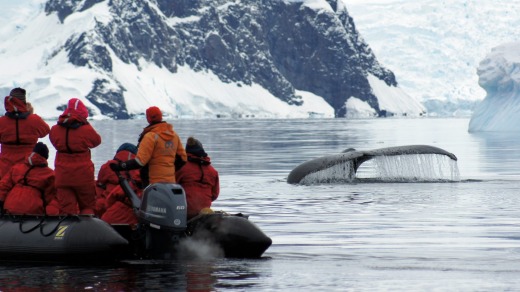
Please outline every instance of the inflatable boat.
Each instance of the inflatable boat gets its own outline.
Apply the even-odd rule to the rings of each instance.
[[[272,243],[271,239],[266,235],[244,215],[221,212],[200,215],[188,221],[187,216],[186,196],[181,186],[176,184],[152,184],[144,190],[142,202],[133,192],[125,180],[121,179],[123,188],[132,201],[139,223],[134,227],[127,225],[111,225],[98,218],[90,216],[20,216],[4,214],[0,218],[0,262],[45,262],[83,264],[92,263],[102,263],[129,260],[151,259],[166,260],[190,256],[197,253],[197,248],[213,248],[215,256],[239,258],[259,258]]]

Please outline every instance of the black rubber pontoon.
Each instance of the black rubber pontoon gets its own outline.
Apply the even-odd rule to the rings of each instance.
[[[2,215],[0,219],[0,261],[56,262],[79,263],[86,263],[90,262],[99,263],[117,260],[124,256],[121,252],[129,243],[107,223],[99,219],[88,216],[74,216],[60,217],[50,216],[46,217],[38,216],[24,216]]]

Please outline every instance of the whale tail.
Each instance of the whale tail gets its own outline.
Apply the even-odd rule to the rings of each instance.
[[[456,163],[457,158],[454,154],[437,147],[426,145],[408,145],[404,146],[390,147],[364,151],[358,151],[352,148],[347,149],[338,154],[321,157],[305,162],[301,164],[292,170],[287,179],[287,183],[294,184],[329,183],[334,182],[352,182],[356,177],[359,167],[365,162],[370,161],[376,165],[377,171],[381,178],[393,180],[404,180],[407,178],[415,181],[420,180],[458,180],[458,168]],[[442,168],[438,168],[432,167],[436,159],[442,164],[442,159],[447,160],[449,165],[447,173],[441,172]]]

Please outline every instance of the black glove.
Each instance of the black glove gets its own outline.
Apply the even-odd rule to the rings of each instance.
[[[120,163],[111,163],[109,166],[111,170],[115,172],[115,171],[119,171],[123,170],[123,169]]]
[[[174,163],[175,169],[177,171],[181,169],[186,163],[186,161],[185,161],[180,157],[182,156],[176,155]]]
[[[114,171],[131,170],[141,168],[141,164],[140,166],[135,159],[132,159],[125,162],[116,163],[112,163],[109,165],[112,170]]]

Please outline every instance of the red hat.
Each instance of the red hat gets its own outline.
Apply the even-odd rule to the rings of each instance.
[[[153,107],[149,107],[146,111],[146,117],[149,124],[157,123],[162,121],[162,114],[161,110],[157,107],[155,106],[151,106]]]
[[[81,100],[80,100],[76,98],[72,98],[68,101],[68,105],[64,113],[65,114],[75,114],[80,116],[81,118],[86,119],[88,118],[88,110]]]

